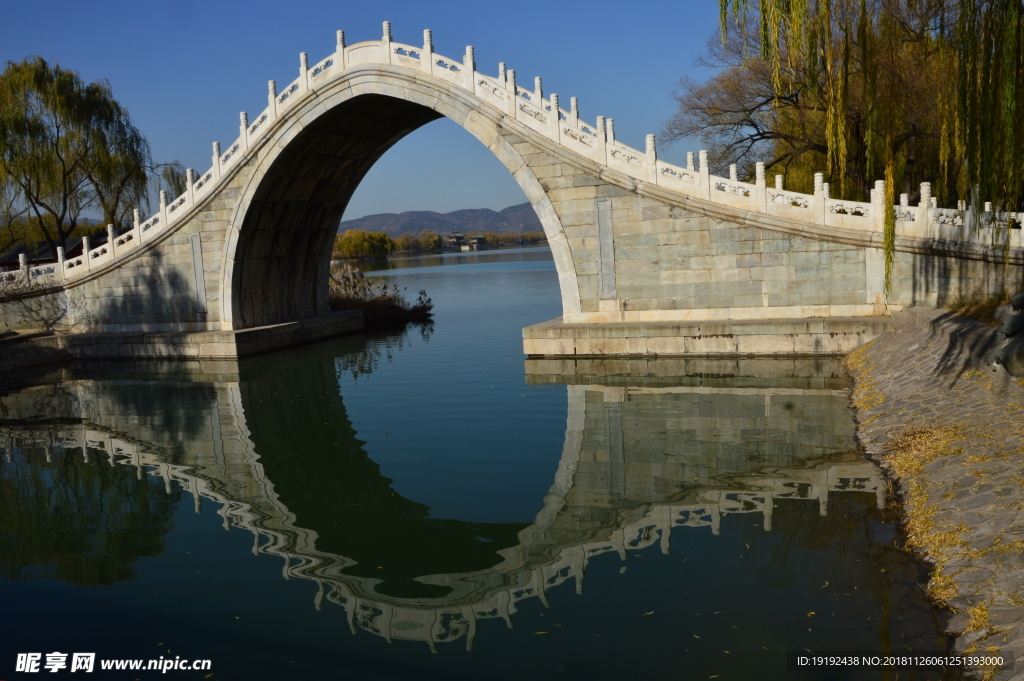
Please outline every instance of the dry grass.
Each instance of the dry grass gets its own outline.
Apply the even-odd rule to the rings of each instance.
[[[1009,302],[1009,297],[1005,293],[995,296],[987,296],[977,293],[969,295],[959,295],[946,306],[947,309],[962,316],[973,318],[995,327],[999,326],[999,320],[995,319],[993,315],[998,307]]]
[[[848,371],[857,374],[867,365],[867,357],[869,348],[875,343],[871,341],[847,354],[844,359],[844,364]]]
[[[915,428],[909,429],[892,438],[883,455],[897,477],[903,481],[906,491],[902,508],[909,545],[927,556],[937,564],[927,589],[929,597],[943,605],[958,594],[953,578],[943,570],[944,563],[955,553],[965,553],[968,549],[962,536],[970,530],[965,524],[943,521],[937,504],[930,502],[930,487],[919,478],[926,466],[939,457],[958,455],[963,450],[953,447],[953,443],[962,438],[967,426],[956,425],[927,428]]]
[[[989,609],[987,603],[982,603],[967,608],[968,621],[967,625],[966,632],[978,631],[987,628],[991,626],[991,622]]]
[[[953,449],[951,445],[965,435],[967,427],[963,424],[925,428],[910,428],[892,438],[886,450],[885,457],[891,464],[899,477],[905,478],[919,474],[926,465],[940,456],[960,453],[960,448]]]
[[[877,389],[878,382],[870,376],[875,368],[868,363],[867,352],[872,343],[870,342],[849,353],[844,359],[844,365],[849,372],[857,377],[856,385],[851,398],[853,405],[860,413],[878,407],[886,401],[886,395]],[[877,415],[861,422],[861,425],[868,425]]]

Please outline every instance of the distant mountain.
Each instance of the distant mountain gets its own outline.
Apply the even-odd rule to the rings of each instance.
[[[476,232],[517,233],[531,231],[543,232],[543,228],[530,203],[524,203],[496,211],[489,209],[463,209],[444,214],[430,211],[411,211],[398,214],[390,213],[370,215],[354,220],[343,221],[340,225],[339,231],[354,229],[383,232],[392,237],[396,237],[405,232],[416,234],[425,229],[444,235],[454,231],[465,233]]]

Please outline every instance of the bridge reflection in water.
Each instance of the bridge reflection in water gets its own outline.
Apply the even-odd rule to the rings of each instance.
[[[280,557],[283,577],[316,581],[315,608],[328,602],[344,608],[352,632],[362,629],[390,640],[422,641],[431,647],[461,638],[471,650],[480,619],[501,618],[510,626],[518,604],[529,598],[548,604],[546,591],[570,581],[583,593],[588,562],[608,552],[625,561],[629,552],[657,544],[664,554],[688,532],[719,534],[728,515],[749,514],[769,533],[779,503],[815,505],[825,516],[835,495],[872,495],[880,509],[885,503],[885,483],[855,449],[847,409],[847,382],[835,360],[527,360],[528,383],[567,385],[568,409],[564,446],[551,489],[532,524],[476,523],[430,518],[430,508],[397,495],[358,439],[343,406],[337,373],[353,368],[339,361],[313,361],[292,355],[244,361],[129,365],[120,381],[100,380],[86,364],[64,370],[57,381],[4,397],[0,437],[4,484],[16,486],[39,470],[54,476],[53,460],[78,467],[133,468],[137,480],[161,478],[167,493],[191,492],[198,511],[203,498],[216,504],[225,529],[243,528],[253,534],[253,553]]]

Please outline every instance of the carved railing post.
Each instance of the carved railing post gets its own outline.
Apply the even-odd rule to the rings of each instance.
[[[538,109],[543,109],[543,95],[542,78],[536,75],[534,82],[534,91],[533,95],[535,99],[535,103]]]
[[[608,155],[605,117],[599,115],[596,120],[596,129],[595,160],[602,165],[608,165]]]
[[[345,49],[345,34],[343,30],[336,30],[336,42],[335,61],[340,71],[346,69]]]
[[[578,97],[570,97],[570,112],[569,121],[572,127],[578,128],[579,124],[579,102]]]
[[[116,232],[113,224],[107,224],[107,249],[110,255],[109,259],[113,259],[115,256],[115,244]]]
[[[381,59],[383,63],[388,64],[392,63],[393,59],[393,51],[391,45],[392,41],[391,26],[390,21],[383,21],[383,33],[381,41],[381,48],[382,52]]]
[[[164,190],[160,190],[159,195],[159,212],[161,229],[166,228],[168,223],[167,202],[167,192]]]
[[[883,180],[877,180],[872,193],[872,211],[874,214],[874,223],[875,231],[884,234],[885,224],[885,184]]]
[[[420,61],[422,70],[426,73],[432,74],[434,65],[434,53],[432,39],[432,31],[426,28],[423,32],[423,47]]]
[[[23,280],[27,284],[29,281],[29,275],[30,275],[28,262],[27,260],[27,256],[25,253],[21,253],[18,255],[19,267],[19,271]]]
[[[268,80],[268,117],[272,120],[276,119],[278,106],[277,99],[276,81],[272,80]]]
[[[701,198],[710,200],[711,193],[710,172],[708,160],[708,154],[707,150],[700,150],[698,154],[699,162],[699,170],[700,180],[699,189]]]
[[[765,173],[765,166],[763,162],[756,162],[755,167],[756,203],[756,207],[759,212],[767,212],[767,187]]]
[[[658,180],[656,138],[654,134],[647,134],[645,140],[645,158],[646,180],[653,184],[657,184]]]
[[[697,172],[695,161],[695,156],[693,152],[687,152],[687,169],[693,172]]]
[[[215,181],[219,181],[221,177],[221,148],[219,142],[212,142],[213,156],[212,155],[213,166],[213,178]]]
[[[784,176],[778,173],[775,177],[775,189],[780,191],[784,190]]]
[[[305,51],[300,54],[300,64],[299,69],[300,73],[299,78],[302,87],[305,91],[309,89],[309,74],[308,55]]]
[[[508,95],[508,115],[514,119],[518,119],[518,97],[515,70],[509,69],[506,73],[506,88]]]
[[[142,244],[142,231],[140,227],[141,221],[141,216],[138,208],[133,208],[132,213],[132,232],[134,235],[135,242],[133,245],[137,246]],[[125,246],[128,246],[127,240],[126,242]]]
[[[89,237],[82,237],[82,258],[86,271],[91,270],[91,261],[90,254],[91,246]]]
[[[931,194],[931,183],[927,182],[923,182],[920,186],[920,199],[917,212],[916,219],[918,223],[918,233],[922,235],[928,235],[934,238],[940,238],[939,234],[933,232],[933,227],[930,220]],[[938,227],[937,220],[934,227]]]
[[[550,135],[554,141],[561,143],[561,123],[559,97],[556,93],[552,93],[550,97],[551,107],[551,122]]]
[[[606,140],[609,144],[615,142],[614,121],[611,117],[605,119]]]
[[[823,183],[823,173],[814,173],[813,211],[813,221],[817,224],[825,224],[825,217],[826,205]]]
[[[476,73],[475,54],[475,50],[473,46],[467,46],[466,51],[463,58],[464,86],[469,92],[475,92]]]
[[[62,279],[66,279],[66,266],[65,262],[66,260],[64,247],[57,247],[57,256],[58,270],[60,271]]]
[[[190,207],[195,204],[195,188],[194,186],[196,181],[195,176],[195,172],[191,167],[186,170],[186,186],[187,200]]]
[[[240,126],[241,146],[241,150],[248,150],[248,119],[247,112],[242,112],[240,112]]]

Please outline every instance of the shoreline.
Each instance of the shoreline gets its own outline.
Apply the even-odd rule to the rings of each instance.
[[[1024,388],[984,369],[967,342],[973,329],[945,335],[935,327],[925,329],[912,313],[896,314],[894,329],[847,355],[845,364],[854,382],[851,398],[856,424],[856,437],[865,455],[881,467],[892,484],[907,539],[907,548],[929,565],[932,571],[926,590],[937,604],[948,606],[954,613],[947,625],[955,653],[1011,653],[1018,660],[1024,653]],[[1003,680],[1024,679],[1024,670],[1000,670],[975,667],[972,671],[976,678]],[[980,324],[973,332],[985,333]]]
[[[353,264],[363,262],[376,262],[387,261],[392,258],[401,259],[432,256],[477,254],[495,251],[524,250],[538,248],[548,248],[548,242],[545,240],[534,244],[487,247],[483,249],[463,250],[446,249],[431,251],[395,251],[382,258],[332,258],[330,262],[332,266],[339,264]]]

